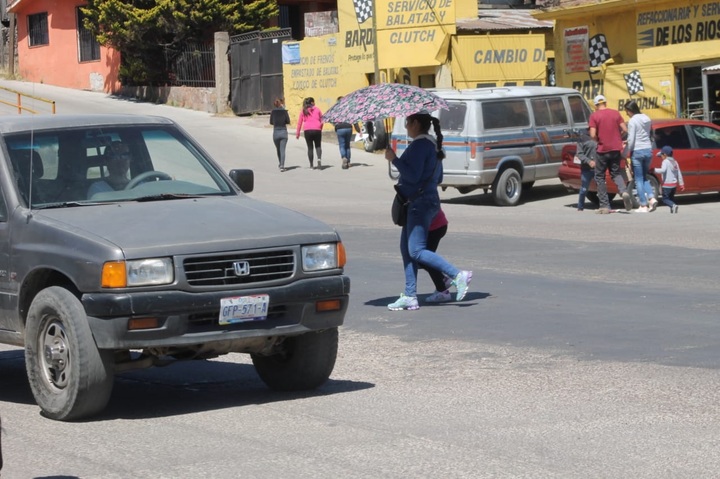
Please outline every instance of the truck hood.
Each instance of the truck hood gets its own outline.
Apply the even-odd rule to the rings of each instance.
[[[88,239],[121,248],[126,258],[135,258],[193,254],[338,241],[338,234],[327,225],[298,212],[243,196],[224,196],[175,199],[68,207],[34,211],[34,220],[71,231]]]

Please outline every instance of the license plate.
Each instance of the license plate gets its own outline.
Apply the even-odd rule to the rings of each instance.
[[[221,298],[219,321],[219,325],[225,325],[243,322],[266,320],[269,303],[269,295],[263,294],[259,295],[244,296],[225,298]]]

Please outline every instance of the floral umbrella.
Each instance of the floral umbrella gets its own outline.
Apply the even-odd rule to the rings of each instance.
[[[354,123],[358,121],[367,121],[393,117],[404,117],[422,110],[430,112],[443,108],[448,109],[446,101],[431,92],[416,86],[394,83],[382,83],[359,89],[345,96],[329,109],[323,116],[323,121],[334,123],[341,122]]]

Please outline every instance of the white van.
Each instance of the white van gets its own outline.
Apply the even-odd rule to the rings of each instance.
[[[523,190],[531,187],[536,180],[557,178],[563,146],[574,142],[577,132],[588,127],[588,119],[592,111],[587,102],[577,90],[566,88],[529,86],[525,87],[496,87],[461,90],[431,90],[448,102],[449,110],[442,109],[432,114],[439,118],[444,138],[443,145],[447,155],[443,163],[444,169],[443,188],[454,187],[464,194],[479,188],[490,190],[497,205],[513,206],[518,204]],[[409,143],[403,121],[395,121],[391,142],[392,148],[400,155]]]

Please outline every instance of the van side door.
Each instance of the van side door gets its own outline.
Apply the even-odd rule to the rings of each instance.
[[[536,179],[556,177],[562,158],[562,148],[571,141],[569,116],[562,96],[532,98],[530,100],[535,128],[539,139],[535,154],[539,156],[536,168]]]

